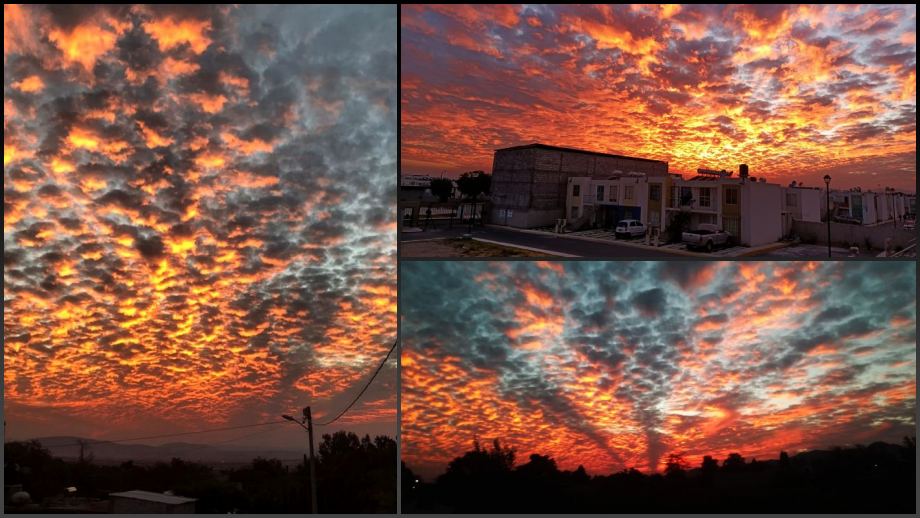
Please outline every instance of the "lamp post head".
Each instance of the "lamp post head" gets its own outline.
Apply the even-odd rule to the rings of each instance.
[[[284,414],[286,415],[282,415],[281,417],[286,420],[296,422],[296,421],[292,416],[288,415]]]
[[[829,175],[825,175],[824,178],[823,178],[826,185],[830,185],[829,184],[831,180],[831,178]]]

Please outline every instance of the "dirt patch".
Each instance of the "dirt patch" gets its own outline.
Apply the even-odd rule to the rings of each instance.
[[[471,257],[547,257],[547,254],[540,253],[522,249],[471,240],[457,239],[445,239],[415,242],[400,242],[400,251],[401,257],[428,258]]]

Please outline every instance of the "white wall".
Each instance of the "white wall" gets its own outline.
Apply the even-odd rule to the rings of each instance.
[[[822,191],[814,189],[797,189],[800,193],[799,199],[801,211],[800,220],[805,221],[813,221],[817,222],[821,221],[821,201],[824,195]]]
[[[782,238],[782,211],[783,203],[781,186],[774,184],[748,182],[741,188],[742,203],[741,226],[741,243],[748,246],[757,246],[775,242]]]

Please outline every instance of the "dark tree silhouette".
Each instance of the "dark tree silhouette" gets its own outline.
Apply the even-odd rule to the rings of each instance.
[[[513,468],[514,453],[496,442],[490,451],[475,444],[473,450],[453,460],[445,473],[432,484],[421,483],[404,495],[404,512],[525,513],[751,513],[913,513],[915,509],[914,460],[907,445],[875,443],[867,447],[803,452],[792,457],[784,453],[777,459],[746,462],[739,452],[729,455],[721,469],[713,456],[705,456],[699,468],[687,469],[681,455],[669,455],[667,465],[684,476],[645,475],[632,467],[610,475],[589,476],[581,467],[575,471],[560,471],[553,458],[538,454],[530,454],[527,462]]]
[[[464,172],[457,180],[458,189],[466,199],[474,199],[481,194],[487,194],[490,192],[491,180],[491,176],[482,171]]]
[[[690,465],[685,460],[683,454],[679,453],[673,453],[668,456],[666,464],[665,473],[669,478],[680,478],[685,476],[686,472]]]
[[[739,471],[745,468],[745,462],[743,457],[738,453],[731,453],[723,462],[722,466],[724,471]]]
[[[449,198],[453,190],[453,183],[448,179],[438,178],[432,180],[430,184],[430,192],[440,200],[438,201],[444,202]]]
[[[62,495],[66,487],[78,487],[77,496],[105,500],[111,492],[139,489],[157,492],[172,491],[176,494],[196,498],[196,513],[306,513],[310,511],[309,470],[302,462],[292,467],[277,459],[255,459],[247,465],[230,468],[218,468],[181,459],[141,466],[129,461],[112,466],[89,463],[85,454],[83,462],[54,458],[37,441],[27,442],[9,442],[5,444],[5,479],[8,484],[21,484],[39,506],[47,504],[49,499]],[[352,433],[337,432],[322,438],[317,468],[319,512],[396,513],[396,442],[387,437],[361,438]],[[34,512],[41,508],[21,511]]]

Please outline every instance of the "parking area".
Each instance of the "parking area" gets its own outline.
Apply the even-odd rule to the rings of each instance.
[[[738,256],[751,250],[749,247],[739,246],[729,246],[722,248],[715,248],[712,252],[708,253],[698,250],[690,250],[684,243],[675,243],[673,244],[662,245],[661,248],[682,251],[688,251],[701,253],[711,257],[731,257]]]
[[[652,241],[646,242],[645,236],[630,238],[618,238],[612,230],[602,229],[589,229],[578,231],[565,233],[565,237],[575,237],[597,239],[621,243],[626,243],[666,251],[697,253],[710,257],[731,257],[738,256],[750,251],[750,248],[742,246],[730,246],[713,250],[710,254],[700,250],[691,250],[683,243],[662,244],[654,245]],[[552,233],[554,229],[551,226],[538,229],[533,229]]]

